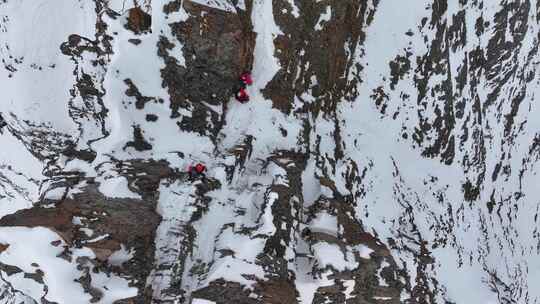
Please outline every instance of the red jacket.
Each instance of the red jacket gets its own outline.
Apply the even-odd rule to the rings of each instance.
[[[236,99],[241,102],[247,102],[249,100],[249,96],[244,88],[240,88],[240,89],[236,94]]]
[[[199,163],[194,166],[191,166],[191,164],[188,168],[188,172],[191,173],[195,172],[201,174],[199,173],[203,173],[206,169],[206,168],[203,164]]]
[[[251,77],[251,74],[250,74],[246,72],[247,73],[243,73],[240,77],[240,79],[244,84],[248,85],[252,85],[253,81]]]
[[[206,169],[206,167],[202,164],[198,163],[195,167],[195,171],[198,173],[203,173]]]

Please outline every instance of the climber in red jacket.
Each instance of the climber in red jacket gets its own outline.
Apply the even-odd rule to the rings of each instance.
[[[249,101],[249,96],[245,88],[240,88],[237,92],[235,96],[238,101],[242,103],[247,103],[245,102]]]
[[[240,77],[240,81],[243,83],[244,87],[248,85],[252,85],[253,83],[253,79],[252,81],[251,74],[248,72],[244,72]]]
[[[200,163],[198,163],[194,166],[189,165],[188,170],[189,175],[192,180],[200,177],[204,178],[205,176],[206,166]]]

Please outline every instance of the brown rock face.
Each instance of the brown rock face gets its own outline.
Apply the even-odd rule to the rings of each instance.
[[[160,222],[160,216],[154,212],[154,202],[135,199],[106,198],[92,186],[88,186],[83,193],[75,194],[73,198],[58,202],[55,208],[48,208],[36,207],[5,216],[0,221],[0,226],[46,227],[55,231],[71,246],[84,246],[93,250],[99,262],[105,262],[112,253],[120,249],[122,244],[129,249],[134,249],[135,253],[134,258],[125,263],[120,272],[137,280],[136,286],[142,294],[146,288],[145,283],[152,267],[154,255],[154,243],[155,231]],[[79,229],[84,227],[93,231],[93,235],[89,236]],[[142,295],[133,303],[146,303]],[[97,237],[101,237],[100,241],[92,241]]]
[[[9,247],[9,245],[7,244],[1,244],[0,242],[0,253],[1,253],[8,249]]]
[[[231,303],[246,304],[293,304],[298,303],[296,290],[293,283],[277,279],[273,279],[257,283],[254,292],[262,297],[258,299],[250,296],[250,292],[241,285],[234,282],[227,282],[223,280],[217,280],[213,282],[207,287],[199,290],[194,293],[194,297],[206,299],[213,301],[219,304],[227,304]]]
[[[5,227],[13,226],[36,227],[47,227],[59,234],[66,242],[71,243],[74,237],[74,233],[72,221],[73,216],[70,212],[61,209],[37,208],[26,209],[10,215],[4,216],[0,221],[0,226]]]
[[[294,285],[294,282],[290,282],[274,279],[262,282],[256,287],[256,292],[262,294],[263,303],[268,304],[285,304],[283,303],[293,304],[298,303],[297,296],[298,298],[298,293]]]
[[[151,26],[151,16],[147,13],[143,11],[140,7],[136,7],[129,10],[127,28],[131,30],[136,33],[140,33],[149,31]]]
[[[249,297],[250,291],[244,288],[241,284],[234,282],[227,282],[221,279],[213,282],[207,287],[203,289],[199,290],[194,293],[194,297],[199,298],[207,299],[215,302],[219,304],[233,303],[244,304],[262,304],[259,300],[255,299]]]
[[[343,97],[351,98],[357,85],[357,80],[348,83],[346,76],[352,72],[351,58],[358,52],[357,45],[365,39],[365,28],[373,18],[373,12],[369,7],[369,1],[344,0],[332,1],[308,1],[297,4],[302,13],[298,19],[288,13],[284,13],[292,10],[289,0],[272,1],[275,21],[286,34],[278,36],[274,42],[276,49],[275,55],[279,60],[282,67],[268,85],[264,92],[267,97],[273,101],[274,107],[286,113],[290,112],[293,108],[294,96],[301,98],[302,93],[311,90],[312,96],[320,100],[312,111],[317,114],[321,109],[330,115],[334,110],[337,102]],[[327,8],[331,7],[332,15],[320,30],[316,29],[319,17]],[[312,83],[312,77],[317,78],[317,84]]]
[[[250,24],[245,24],[236,13],[232,13],[197,4],[190,1],[184,1],[184,8],[191,17],[184,22],[177,23],[172,25],[173,33],[179,40],[188,44],[188,46],[184,46],[184,56],[188,63],[192,63],[192,69],[203,70],[217,73],[220,76],[229,81],[236,81],[240,73],[244,70],[251,68],[255,35],[251,30]],[[191,54],[202,59],[192,58]],[[207,63],[203,66],[199,66],[200,63]]]
[[[216,105],[223,105],[231,97],[238,82],[239,75],[245,70],[249,70],[253,61],[252,52],[254,47],[255,35],[251,30],[251,25],[246,23],[236,14],[197,4],[190,1],[174,1],[165,7],[165,12],[172,12],[178,10],[181,4],[190,17],[185,21],[170,24],[173,35],[183,46],[182,50],[185,60],[184,64],[179,63],[169,52],[174,46],[174,41],[169,41],[163,36],[160,45],[160,55],[164,58],[166,66],[162,71],[163,83],[168,89],[171,99],[171,105],[174,116],[178,116],[178,108],[191,109],[192,117],[183,117],[179,125],[182,130],[194,131],[202,134],[215,136],[221,127],[222,123],[222,113],[217,112],[205,104]]]
[[[8,215],[0,219],[0,226],[48,227],[58,232],[69,242],[77,241],[73,238],[77,231],[77,225],[73,223],[73,217],[95,220],[82,223],[86,224],[98,234],[107,234],[119,242],[125,244],[136,243],[143,239],[151,238],[153,231],[159,222],[160,218],[153,210],[154,206],[141,200],[131,199],[114,199],[105,197],[95,189],[87,188],[84,193],[76,194],[73,199],[66,199],[58,204],[55,208],[42,208],[38,207],[30,209],[22,210],[14,214]]]

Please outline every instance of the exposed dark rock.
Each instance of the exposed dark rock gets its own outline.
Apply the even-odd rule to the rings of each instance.
[[[133,134],[134,140],[126,143],[126,144],[124,148],[125,149],[128,147],[132,147],[136,150],[141,152],[144,151],[150,150],[152,149],[152,145],[145,140],[143,136],[143,132],[139,126],[133,126]]]
[[[71,141],[70,140],[66,142],[67,148],[61,153],[64,155],[69,158],[75,158],[83,160],[91,163],[96,157],[96,153],[94,151],[88,150],[77,150],[75,144]]]
[[[3,134],[3,129],[6,125],[7,127],[7,123],[4,119],[1,113],[0,114],[0,134]]]
[[[208,287],[198,290],[193,293],[193,297],[211,300],[219,304],[227,304],[231,303],[246,304],[262,304],[265,302],[250,297],[250,291],[244,288],[241,284],[233,282],[227,282],[224,280],[217,280],[210,283]]]
[[[139,45],[141,42],[141,40],[139,39],[128,39],[129,42],[135,45]]]
[[[354,88],[360,80],[356,78],[351,82],[346,82],[346,76],[353,72],[354,67],[347,61],[357,53],[357,45],[365,41],[364,25],[372,21],[374,11],[369,8],[368,1],[347,1],[302,2],[296,4],[303,13],[299,18],[295,18],[289,13],[283,13],[292,10],[288,1],[272,1],[275,21],[287,34],[278,36],[274,42],[276,49],[275,55],[280,61],[281,68],[266,88],[264,92],[267,97],[272,100],[274,107],[288,113],[293,109],[294,98],[301,98],[302,93],[311,89],[314,97],[320,99],[312,113],[317,114],[320,109],[329,114],[335,109],[336,103],[343,97],[349,100],[353,100],[355,95]],[[332,12],[331,18],[318,32],[315,28],[320,16],[329,5]],[[317,80],[317,84],[312,83],[313,76]],[[295,78],[299,72],[301,77]],[[349,45],[348,49],[343,47]]]
[[[60,47],[60,49],[64,55],[72,57],[78,57],[80,58],[83,52],[98,53],[98,54],[102,52],[99,48],[94,41],[78,35],[74,34],[69,36],[67,41],[63,43]]]
[[[159,55],[164,58],[166,66],[162,71],[163,83],[167,88],[171,97],[172,116],[177,117],[179,108],[190,108],[192,112],[192,117],[183,117],[179,125],[182,130],[193,131],[207,135],[216,136],[223,123],[222,114],[207,105],[224,105],[232,95],[241,72],[250,69],[252,62],[252,53],[254,42],[254,35],[250,26],[246,26],[236,14],[208,7],[189,1],[171,2],[165,10],[178,10],[181,4],[190,17],[185,21],[170,24],[174,37],[184,45],[182,49],[186,64],[181,64],[167,54],[175,43],[161,37]]]
[[[156,122],[158,120],[158,116],[154,114],[147,114],[146,116],[146,120],[150,122]]]
[[[128,10],[128,21],[126,25],[127,28],[137,34],[147,32],[151,30],[151,24],[152,22],[151,17],[148,13],[144,11],[139,7],[135,7]]]
[[[55,208],[44,208],[36,207],[18,212],[0,219],[0,226],[46,227],[56,232],[71,246],[84,246],[94,250],[99,261],[106,262],[107,258],[115,251],[120,249],[122,244],[128,248],[136,250],[134,257],[123,265],[122,273],[134,279],[135,284],[140,290],[140,298],[133,303],[144,303],[146,284],[146,279],[152,269],[154,252],[154,241],[155,231],[160,221],[160,216],[154,212],[154,202],[145,200],[109,198],[105,197],[93,187],[87,187],[83,193],[74,194],[73,199],[67,198],[57,204]],[[80,226],[72,223],[75,216],[82,218],[84,227],[91,229],[98,236],[108,235],[105,239],[96,242],[91,241],[92,237],[87,236],[79,231]]]
[[[19,273],[23,272],[23,270],[18,267],[1,263],[0,264],[0,270],[4,272],[9,276]]]
[[[161,181],[166,180],[171,181],[184,178],[186,173],[171,169],[168,162],[163,160],[159,161],[138,159],[134,159],[129,161],[118,162],[115,169],[118,173],[128,179],[128,188],[135,193],[139,193],[144,200],[150,201],[154,201],[159,197],[158,189]]]
[[[38,269],[37,269],[35,273],[26,273],[24,274],[24,278],[27,278],[33,280],[38,283],[40,284],[44,284],[44,280],[43,279],[44,273],[42,270]]]
[[[0,253],[1,253],[8,249],[9,248],[9,244],[4,244],[0,243]]]
[[[258,283],[255,288],[256,294],[260,295],[261,303],[268,304],[294,304],[299,303],[298,300],[299,295],[296,289],[294,282],[280,280],[276,278],[274,278],[267,281],[263,281]]]
[[[135,85],[132,81],[131,79],[125,79],[124,82],[128,87],[128,89],[124,93],[128,96],[133,97],[137,100],[135,104],[137,109],[144,109],[145,104],[153,100],[155,101],[155,99],[151,97],[143,96]]]

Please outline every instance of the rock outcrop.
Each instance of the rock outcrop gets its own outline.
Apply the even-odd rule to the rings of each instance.
[[[113,199],[105,197],[93,186],[88,186],[83,192],[55,203],[54,207],[37,207],[8,215],[0,219],[0,227],[46,227],[57,233],[69,246],[64,250],[68,259],[70,248],[78,248],[85,247],[91,249],[95,256],[94,266],[88,271],[105,270],[111,272],[118,272],[130,278],[135,286],[140,289],[140,295],[132,300],[132,303],[149,303],[151,291],[146,291],[146,281],[153,265],[155,231],[160,221],[160,216],[154,212],[156,206],[150,201],[131,199]],[[108,260],[116,252],[123,249],[134,252],[133,257],[121,265],[111,265]],[[88,278],[87,285],[92,287],[92,281]],[[96,296],[96,301],[100,301],[100,296]]]
[[[255,35],[252,31],[252,26],[233,12],[227,12],[190,1],[173,1],[163,8],[167,14],[177,13],[180,9],[190,16],[186,20],[169,24],[172,37],[160,36],[159,49],[159,55],[165,60],[165,67],[161,72],[164,84],[167,88],[171,99],[172,118],[179,115],[179,109],[188,109],[191,113],[191,117],[183,116],[178,126],[185,131],[192,131],[215,138],[223,123],[223,117],[228,99],[234,94],[234,90],[238,84],[238,77],[244,71],[250,70],[252,66]],[[177,44],[181,45],[184,62],[178,62],[174,54],[170,54]]]

